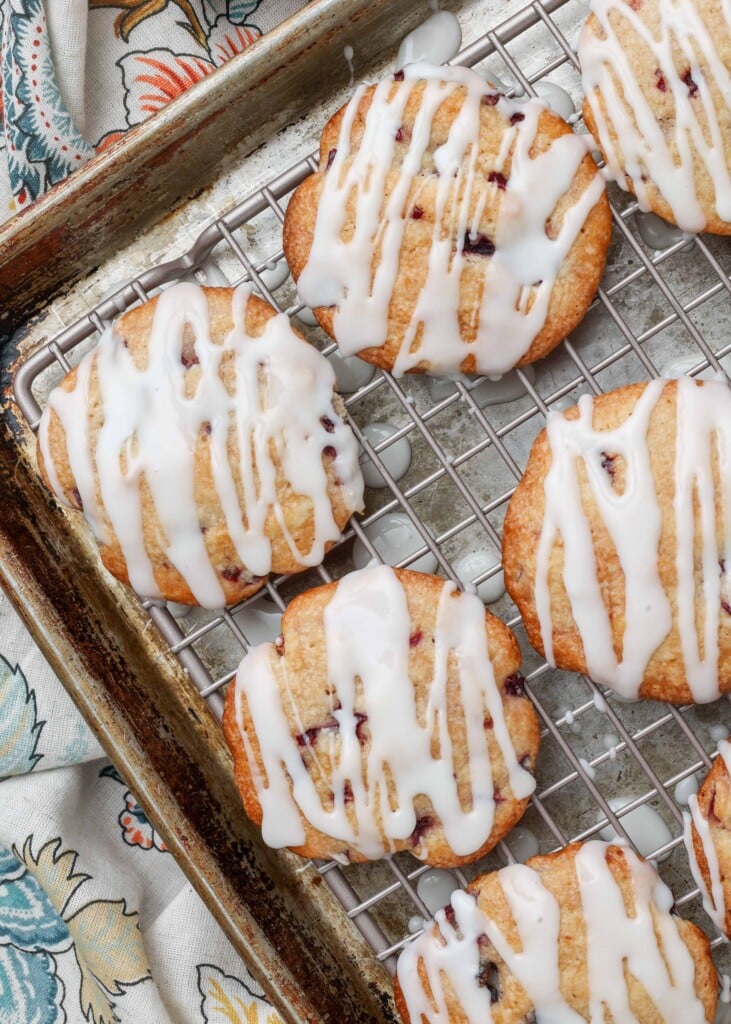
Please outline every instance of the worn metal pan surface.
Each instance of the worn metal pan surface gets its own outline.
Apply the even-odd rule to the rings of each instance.
[[[182,867],[265,988],[286,1022],[395,1020],[388,974],[347,920],[317,870],[294,857],[267,850],[243,817],[220,727],[136,601],[102,574],[85,531],[68,521],[38,485],[33,436],[13,405],[11,380],[15,365],[58,328],[58,310],[65,307],[62,291],[117,254],[141,232],[198,193],[199,204],[212,202],[205,188],[281,129],[320,106],[325,96],[349,83],[343,49],[356,35],[362,71],[424,16],[423,3],[382,0],[314,0],[297,15],[264,37],[0,228],[0,329],[3,333],[0,420],[0,485],[4,496],[0,524],[0,581],[48,659]],[[137,256],[157,258],[177,230],[163,224],[154,240],[135,242]]]

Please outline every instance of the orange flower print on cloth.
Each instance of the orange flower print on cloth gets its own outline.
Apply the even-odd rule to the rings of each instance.
[[[83,52],[63,50],[63,44],[49,34],[44,0],[0,0],[0,24],[2,32],[2,75],[0,153],[5,152],[8,180],[3,180],[0,167],[0,221],[23,208],[136,126],[255,42],[277,20],[301,6],[302,0],[230,0],[225,4],[212,0],[89,0],[88,13],[82,3],[77,17],[89,17],[86,65],[95,89],[86,89],[81,68],[68,69],[69,61],[85,63]],[[56,61],[65,67],[65,80],[77,82],[74,98],[61,91],[56,76]],[[104,102],[98,102],[104,93],[111,93]]]
[[[143,850],[155,849],[161,852],[167,852],[167,848],[164,842],[152,826],[131,792],[126,791],[124,795],[124,806],[117,819],[122,831],[122,838],[127,845],[137,847]],[[111,765],[107,765],[99,772],[100,777],[107,777],[112,779],[123,786],[124,782],[115,768]]]
[[[190,53],[176,54],[166,48],[140,52],[131,52],[118,62],[123,73],[127,122],[130,127],[143,121],[192,86],[213,72],[216,68],[244,50],[259,37],[259,30],[252,26],[232,26],[226,18],[219,18],[210,30],[207,39],[208,59]]]
[[[164,48],[129,53],[118,61],[123,76],[128,127],[132,127],[164,107],[167,103],[210,74],[218,67],[251,45],[261,34],[258,28],[252,25],[232,25],[227,17],[220,17],[207,29],[206,42],[207,57],[189,53],[176,53]]]

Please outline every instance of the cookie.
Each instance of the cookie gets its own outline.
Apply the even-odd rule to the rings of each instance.
[[[312,307],[319,322],[347,356],[355,354],[400,376],[405,372],[500,374],[545,356],[578,324],[594,296],[604,267],[612,226],[603,180],[582,139],[538,100],[518,104],[504,97],[472,70],[416,63],[377,85],[359,87],[352,100],[329,121],[322,134],[319,170],[300,185],[290,201],[284,224],[284,250],[303,302]]]
[[[574,1024],[610,1021],[619,1024],[701,1024],[713,1022],[717,1000],[717,979],[707,938],[698,927],[672,913],[673,896],[653,867],[630,850],[595,841],[571,845],[553,854],[534,858],[476,878],[465,891],[454,892],[450,905],[436,915],[435,924],[406,947],[397,964],[396,1003],[405,1024],[535,1024],[540,1021]]]
[[[584,673],[627,698],[641,697],[678,703],[706,703],[731,690],[731,566],[728,482],[731,470],[731,392],[725,382],[678,379],[627,386],[594,399],[588,395],[564,414],[552,413],[532,449],[524,475],[508,507],[503,532],[503,560],[506,587],[519,608],[530,642],[553,666]]]
[[[178,284],[122,316],[50,395],[38,432],[38,462],[44,481],[64,505],[82,511],[96,536],[105,568],[143,596],[218,608],[250,596],[263,586],[269,572],[292,573],[319,564],[353,512],[362,509],[363,482],[358,463],[358,448],[334,389],[335,375],[328,361],[293,330],[287,318],[250,293],[250,288],[202,288],[195,284]]]
[[[227,695],[223,725],[234,758],[236,779],[249,818],[262,828],[264,841],[275,848],[288,847],[303,856],[361,863],[404,849],[430,864],[447,867],[470,862],[490,850],[522,816],[535,784],[533,774],[541,734],[536,714],[524,692],[518,644],[510,630],[486,610],[476,596],[464,594],[439,577],[375,565],[298,596],[284,614],[281,639],[249,650]]]
[[[592,0],[590,16],[579,41],[578,52],[586,98],[583,108],[585,122],[601,150],[612,178],[623,188],[636,195],[641,209],[652,211],[689,232],[707,231],[725,235],[731,234],[731,8],[715,0]]]
[[[692,873],[701,891],[704,909],[719,931],[727,936],[731,936],[731,743],[725,739],[718,744],[718,756],[697,795],[691,796],[688,802],[689,812],[685,812],[685,841]]]

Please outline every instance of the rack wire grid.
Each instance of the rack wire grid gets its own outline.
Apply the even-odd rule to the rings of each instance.
[[[581,326],[535,371],[517,371],[523,395],[507,404],[485,404],[484,379],[435,385],[422,378],[396,379],[380,370],[346,399],[347,415],[364,454],[382,476],[383,487],[367,489],[367,509],[317,571],[269,580],[264,594],[215,614],[196,610],[181,619],[164,605],[143,601],[160,632],[219,717],[223,693],[249,643],[279,633],[277,616],[294,593],[349,572],[353,542],[361,546],[361,558],[380,558],[374,533],[395,512],[412,538],[397,565],[424,567],[425,562],[464,586],[455,567],[463,553],[479,550],[489,563],[471,582],[475,586],[500,574],[500,529],[505,509],[547,411],[573,403],[581,392],[597,393],[634,380],[656,377],[670,357],[686,357],[689,373],[722,372],[731,344],[719,345],[711,338],[729,314],[731,247],[722,239],[683,236],[662,251],[651,251],[638,233],[636,201],[611,187],[614,237],[603,285]],[[519,635],[528,691],[543,724],[537,788],[523,822],[488,858],[454,874],[459,884],[523,855],[528,845],[545,853],[611,830],[656,860],[682,911],[709,931],[718,968],[728,967],[727,949],[702,910],[682,843],[682,798],[675,799],[675,786],[709,769],[720,733],[730,732],[727,700],[705,707],[677,707],[650,702],[625,703],[587,678],[550,669],[528,646],[514,605],[503,595],[491,606]],[[284,266],[278,231],[290,192],[318,165],[314,155],[296,164],[208,225],[185,255],[142,272],[28,358],[15,377],[15,396],[32,429],[37,428],[44,394],[97,339],[106,321],[170,283],[188,277],[211,284],[250,282],[269,302],[292,317],[307,316],[290,280],[276,283],[271,276]],[[531,95],[542,80],[557,81],[580,98],[577,60],[564,25],[582,20],[585,7],[576,0],[537,0],[463,50],[453,63],[476,65]],[[315,864],[377,956],[393,972],[397,953],[432,918],[419,879],[430,869],[405,852],[373,865]],[[412,465],[401,480],[394,478],[388,451],[405,438],[412,448]],[[391,423],[396,431],[378,443],[370,443],[362,425],[374,419]],[[336,345],[311,327],[308,334],[327,356]],[[548,53],[537,68],[514,56],[516,47],[527,54]]]

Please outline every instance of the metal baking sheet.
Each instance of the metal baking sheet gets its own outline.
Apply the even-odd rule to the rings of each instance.
[[[355,541],[369,549],[367,532],[393,512],[405,516],[421,540],[404,565],[431,553],[441,574],[455,578],[454,564],[470,550],[491,550],[498,565],[502,515],[549,407],[661,373],[671,362],[687,356],[692,371],[722,370],[731,346],[724,332],[729,310],[731,242],[706,236],[681,240],[659,253],[647,248],[638,231],[636,203],[612,187],[615,233],[601,292],[585,320],[560,349],[536,366],[536,375],[520,374],[525,394],[511,402],[482,408],[471,390],[457,384],[450,394],[436,393],[426,378],[397,381],[380,371],[346,402],[365,456],[378,464],[389,486],[368,491],[366,512],[318,571],[270,583],[271,610],[284,606],[294,593],[350,570]],[[523,649],[529,689],[544,725],[536,794],[523,823],[533,834],[542,853],[595,834],[608,825],[625,834],[612,808],[622,798],[628,810],[650,808],[668,831],[644,852],[656,857],[683,913],[715,934],[700,907],[681,840],[681,809],[673,794],[677,783],[708,768],[720,729],[731,730],[728,700],[697,708],[676,708],[651,702],[625,703],[581,676],[547,669],[526,643],[515,608],[506,595],[491,607],[517,631]],[[51,385],[96,340],[102,321],[186,274],[213,284],[251,279],[263,294],[295,318],[301,309],[290,279],[270,295],[260,273],[282,260],[280,222],[290,192],[314,165],[310,156],[325,118],[344,100],[347,88],[337,90],[307,120],[283,131],[159,228],[116,256],[54,304],[24,338],[14,385],[22,410],[16,441],[33,476],[30,431]],[[427,869],[407,853],[369,866],[302,865],[300,876],[288,855],[258,851],[270,866],[276,885],[317,878],[328,882],[352,920],[374,950],[370,957],[346,929],[334,939],[369,972],[368,991],[378,993],[380,1019],[392,1019],[389,983],[378,962],[389,967],[414,930],[414,915],[429,916],[417,889]],[[545,1],[517,11],[515,4],[473,3],[459,7],[468,45],[458,59],[529,93],[543,79],[564,87],[580,109],[581,92],[572,47],[588,8],[578,0]],[[164,608],[148,608],[160,631],[152,643],[167,668],[171,652],[190,678],[177,679],[176,697],[198,708],[194,685],[219,714],[221,694],[246,647],[246,604],[218,614],[197,610],[179,621]],[[94,586],[106,587],[138,626],[146,613],[125,590],[100,578],[93,546],[78,527],[63,518],[43,525],[59,544],[72,537]],[[398,483],[390,479],[379,454],[404,437],[412,447],[411,467]],[[374,421],[393,423],[397,433],[375,452],[363,438],[362,427]],[[459,882],[512,859],[509,840],[490,856],[456,875]],[[335,346],[317,329],[305,325],[304,331],[327,355]],[[719,970],[729,970],[727,948],[716,935],[713,945]],[[205,741],[226,761],[211,722]],[[400,35],[395,33],[384,66],[390,67]],[[199,736],[191,755],[197,761],[206,754]],[[357,34],[350,35],[359,76]],[[637,816],[627,838],[636,838]],[[146,749],[139,752],[143,775]],[[111,287],[117,294],[101,302]],[[208,852],[221,861],[220,848]]]

